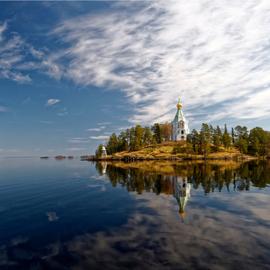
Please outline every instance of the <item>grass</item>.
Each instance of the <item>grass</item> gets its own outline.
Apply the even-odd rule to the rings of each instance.
[[[205,158],[203,155],[189,153],[189,151],[186,142],[165,142],[160,144],[154,145],[150,145],[139,150],[135,151],[125,151],[116,153],[106,159],[115,159],[138,160],[197,160],[204,160]],[[217,151],[209,154],[206,159],[213,160],[250,160],[255,158],[252,156],[242,155],[236,148],[232,147],[228,149],[221,148]],[[173,153],[175,148],[177,148],[177,153]]]

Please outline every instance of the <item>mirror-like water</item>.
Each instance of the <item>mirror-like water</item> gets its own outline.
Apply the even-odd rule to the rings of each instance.
[[[178,269],[270,269],[270,164],[266,162],[253,162],[240,165],[233,163],[205,164],[187,164],[164,162],[118,163],[103,163],[95,164],[73,160],[0,159],[0,269]]]

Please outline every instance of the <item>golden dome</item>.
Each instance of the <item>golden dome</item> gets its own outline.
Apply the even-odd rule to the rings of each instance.
[[[180,98],[178,99],[177,108],[178,110],[182,108],[182,106]]]
[[[181,210],[179,210],[179,215],[182,216],[180,217],[184,219],[185,215],[185,211]]]

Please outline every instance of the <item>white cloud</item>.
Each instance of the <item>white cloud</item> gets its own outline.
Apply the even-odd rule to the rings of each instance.
[[[101,122],[96,125],[100,126],[106,126],[111,124],[111,122]]]
[[[46,103],[46,106],[52,106],[60,102],[60,100],[58,99],[48,99]]]
[[[213,119],[213,115],[223,119],[229,116],[240,118],[248,117],[256,119],[262,116],[270,117],[269,105],[260,96],[269,96],[270,79],[269,75],[270,65],[269,43],[270,39],[270,2],[266,0],[259,1],[255,0],[219,1],[198,1],[160,1],[140,2],[133,5],[118,2],[111,11],[105,14],[89,15],[65,21],[55,29],[54,34],[67,43],[67,48],[58,56],[53,59],[58,62],[59,69],[69,78],[80,84],[87,85],[95,85],[123,91],[134,108],[134,114],[129,120],[133,122],[150,123],[154,121],[171,119],[178,96],[182,96],[184,103],[184,108],[189,114],[191,118],[197,114],[206,114],[205,120]],[[254,109],[250,115],[250,108]],[[232,115],[231,110],[237,113]],[[62,59],[67,64],[63,65]]]
[[[101,126],[97,128],[90,128],[86,130],[88,131],[93,131],[97,132],[101,131],[106,128],[105,126]]]
[[[27,83],[31,82],[30,72],[34,70],[42,71],[43,72],[54,78],[59,79],[62,73],[60,69],[60,66],[54,63],[54,56],[51,52],[49,55],[47,51],[46,53],[42,50],[37,50],[17,33],[15,32],[8,32],[8,25],[5,21],[2,25],[0,22],[0,79],[2,78],[11,80],[15,81],[19,83]]]
[[[11,33],[8,38],[5,37],[5,33],[9,27],[6,22],[0,25],[0,78],[10,79],[18,82],[19,83],[26,83],[31,81],[29,74],[25,73],[24,69],[21,65],[27,64],[29,67],[32,66],[32,70],[36,56],[32,54],[30,50],[31,46],[24,41],[17,33]],[[29,59],[26,61],[26,57]]]
[[[106,140],[110,137],[105,135],[104,135],[101,135],[97,136],[90,136],[90,139],[95,140]]]
[[[73,138],[72,138],[68,140],[68,143],[77,144],[88,144],[90,142],[89,138],[77,137]]]

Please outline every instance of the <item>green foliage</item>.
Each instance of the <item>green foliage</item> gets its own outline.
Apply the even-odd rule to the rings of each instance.
[[[166,123],[160,125],[161,132],[161,136],[163,141],[170,141],[172,137],[172,125],[170,123],[166,122]]]
[[[185,152],[199,154],[203,155],[207,157],[209,153],[218,151],[223,147],[227,149],[234,145],[242,154],[249,154],[259,156],[270,156],[270,133],[258,127],[252,129],[248,131],[247,127],[239,125],[231,129],[231,132],[229,133],[225,124],[223,133],[219,126],[214,127],[203,122],[200,131],[193,129],[191,133],[187,137],[186,150],[180,144],[175,146],[173,150],[174,154]],[[172,131],[171,124],[167,123],[163,124],[156,123],[151,127],[143,127],[137,124],[136,126],[121,132],[118,137],[114,132],[110,137],[106,145],[107,153],[110,155],[122,151],[134,151],[139,150],[144,147],[171,140],[171,135]],[[102,145],[99,145],[96,151],[96,156],[100,158],[102,151]]]
[[[101,144],[100,144],[97,149],[95,155],[96,153],[96,157],[99,158],[102,156],[102,149],[103,145]]]
[[[150,128],[149,127],[145,127],[144,129],[143,140],[143,145],[146,145],[147,146],[152,144],[154,139],[153,136],[153,135]]]
[[[249,144],[248,149],[251,154],[256,155],[265,156],[268,154],[269,150],[269,144],[270,138],[269,133],[265,131],[262,128],[258,127],[257,127],[250,130],[249,139]]]
[[[211,133],[209,125],[205,123],[203,123],[201,128],[200,135],[200,153],[204,155],[206,158],[209,153],[210,153],[211,139]]]
[[[231,145],[232,141],[231,137],[228,132],[227,129],[226,123],[225,125],[224,132],[222,138],[223,145],[225,148],[229,148]]]
[[[215,151],[218,151],[219,148],[222,144],[222,132],[219,126],[217,126],[215,130],[214,128],[213,137],[213,143]]]
[[[106,147],[107,148],[107,152],[109,155],[114,153],[118,151],[119,148],[118,139],[115,133],[113,133],[110,137]]]
[[[156,122],[152,128],[153,134],[153,136],[154,138],[157,143],[161,143],[162,141],[161,126],[161,125],[157,123]]]
[[[234,130],[235,131],[234,138],[234,145],[238,148],[241,153],[246,154],[248,153],[249,138],[248,131],[247,127],[243,126],[244,127],[237,125]]]

